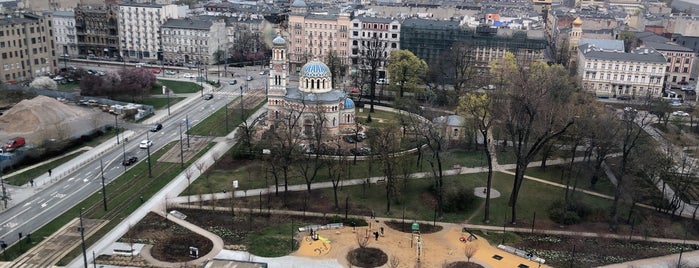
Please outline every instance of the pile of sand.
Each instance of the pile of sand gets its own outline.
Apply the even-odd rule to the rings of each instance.
[[[28,143],[38,144],[45,140],[50,139],[62,140],[80,136],[90,132],[107,124],[110,120],[111,116],[97,109],[86,108],[65,104],[55,99],[44,96],[38,96],[32,99],[27,99],[18,103],[4,113],[0,118],[0,141],[8,140],[13,137],[20,136],[27,138]]]

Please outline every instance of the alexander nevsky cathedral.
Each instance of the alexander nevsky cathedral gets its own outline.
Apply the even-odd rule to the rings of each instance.
[[[334,140],[345,134],[355,133],[355,104],[342,89],[333,89],[332,80],[332,74],[328,66],[319,60],[311,60],[302,67],[297,87],[290,87],[288,81],[288,63],[287,44],[284,38],[277,36],[272,42],[272,56],[270,61],[268,97],[268,111],[267,118],[269,126],[278,126],[282,124],[292,127],[301,139],[312,139],[316,133],[322,133],[324,141]],[[316,127],[323,127],[317,131]]]

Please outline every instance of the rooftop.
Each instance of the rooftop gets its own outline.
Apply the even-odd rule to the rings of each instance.
[[[621,52],[605,51],[589,44],[584,44],[579,46],[579,50],[584,54],[585,58],[592,59],[600,59],[616,61],[639,62],[657,63],[664,64],[666,63],[665,57],[660,53],[651,48],[644,48],[635,50],[629,53]]]
[[[608,51],[624,51],[624,42],[621,40],[603,39],[602,39],[581,38],[579,44],[589,44],[600,49]]]
[[[328,92],[322,93],[306,93],[301,91],[297,88],[288,88],[287,93],[285,97],[287,99],[298,101],[303,103],[310,104],[315,102],[326,103],[330,103],[337,102],[347,97],[344,91],[338,89],[334,89]]]
[[[657,50],[668,51],[693,52],[693,50],[689,48],[670,42],[661,43],[655,42],[643,42],[643,47],[647,47],[652,48]]]
[[[203,30],[208,30],[212,27],[212,22],[208,20],[203,20],[183,19],[168,19],[161,27],[168,28],[186,29]]]

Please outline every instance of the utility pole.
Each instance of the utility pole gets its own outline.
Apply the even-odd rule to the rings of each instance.
[[[179,126],[179,130],[180,146],[180,157],[181,161],[180,163],[181,169],[184,169],[183,160],[183,148],[182,131],[182,127],[181,129],[182,124],[180,122]]]
[[[116,136],[117,144],[119,144],[119,137],[118,122],[118,118],[116,113],[114,114],[115,120],[115,124]]]
[[[104,176],[103,163],[101,159],[100,162],[101,178],[102,184],[103,202],[104,210],[106,211],[108,210],[107,203],[106,191],[105,178]]]
[[[243,99],[243,87],[241,84],[240,89],[240,100],[241,112],[240,117],[241,115],[241,120],[245,120],[244,117]],[[247,81],[246,84],[247,86]]]
[[[126,159],[125,146],[126,142],[122,142],[123,156],[123,163],[126,163]],[[126,166],[123,167],[126,169]]]
[[[170,100],[169,96],[170,94],[170,90],[169,88],[165,89],[167,90],[166,95],[167,99],[167,103],[168,115],[169,116],[171,115],[170,104]]]
[[[84,236],[84,229],[82,213],[84,208],[81,208],[80,211],[80,226],[79,228],[81,236],[81,241],[84,262],[84,268],[88,268],[88,265],[86,252],[86,248]]]
[[[227,102],[224,106],[225,110],[225,121],[226,133],[229,133],[229,128],[228,115],[228,111],[227,106],[228,108]]]
[[[4,209],[7,209],[8,206],[7,206],[9,198],[7,194],[7,190],[4,184],[4,180],[2,177],[2,170],[0,170],[0,186],[2,191],[2,195],[1,197],[4,205]]]
[[[190,136],[189,132],[190,128],[189,127],[190,123],[189,125],[188,115],[186,115],[185,124],[186,122],[187,145],[188,150],[190,147]]]
[[[146,132],[147,136],[147,140],[148,142],[146,147],[147,147],[147,158],[148,166],[149,178],[152,178],[151,159],[150,158],[150,144],[149,145],[148,143],[150,143],[149,135],[150,130]]]

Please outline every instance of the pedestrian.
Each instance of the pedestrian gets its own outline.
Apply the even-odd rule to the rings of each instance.
[[[375,238],[376,241],[378,241],[379,233],[380,232],[373,232],[373,234]]]
[[[382,237],[384,234],[384,227],[380,227],[380,232]]]
[[[31,180],[29,181],[31,186],[33,187],[34,186],[34,182],[33,179],[29,179]]]
[[[375,213],[373,209],[371,212],[371,219],[375,219]]]
[[[48,169],[48,173],[49,177],[51,176],[52,172],[52,170],[50,169]]]

